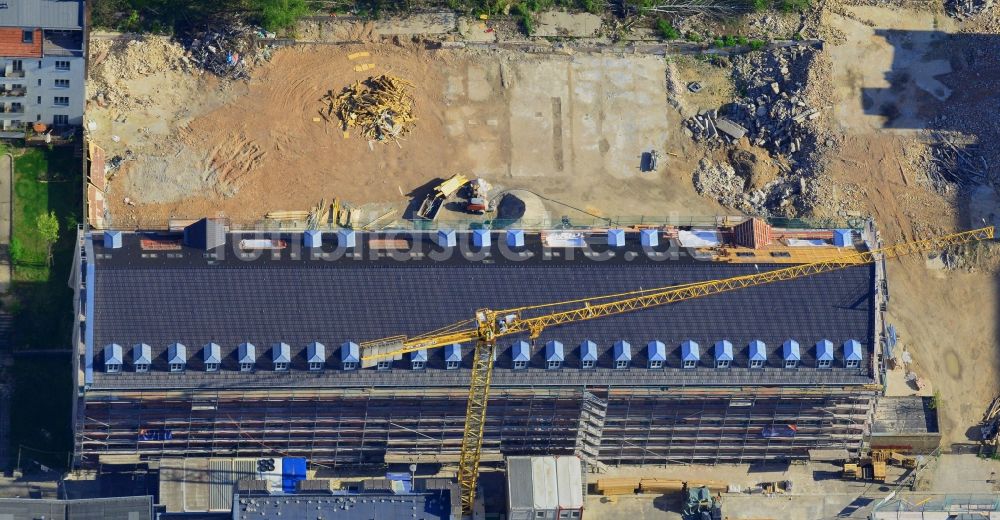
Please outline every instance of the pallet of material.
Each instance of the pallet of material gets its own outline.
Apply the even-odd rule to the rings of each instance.
[[[641,479],[636,477],[610,477],[606,478],[598,479],[596,486],[597,492],[603,495],[617,495],[634,494],[639,487]]]
[[[654,493],[658,494],[675,493],[681,492],[684,486],[684,481],[673,479],[647,478],[643,478],[640,482],[639,489],[639,493]]]
[[[727,492],[728,486],[726,483],[713,480],[689,480],[685,482],[689,488],[707,487],[712,493],[720,493]]]

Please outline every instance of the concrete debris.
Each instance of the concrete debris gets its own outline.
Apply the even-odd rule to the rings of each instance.
[[[776,155],[785,155],[792,164],[802,167],[816,147],[818,130],[818,125],[812,123],[822,115],[818,108],[810,107],[804,97],[807,74],[813,59],[814,49],[802,45],[733,57],[734,79],[737,89],[746,95],[726,107],[724,117],[717,117],[717,110],[690,117],[683,123],[697,141],[731,144],[745,135],[753,145],[764,148]]]
[[[758,188],[754,188],[751,179],[739,173],[733,165],[704,158],[699,162],[699,167],[694,173],[693,180],[696,191],[700,194],[718,200],[721,204],[741,211],[749,215],[770,216],[782,215],[789,216],[796,214],[799,200],[806,188],[805,183],[790,177],[776,179]]]
[[[260,38],[273,35],[260,29],[239,24],[220,27],[214,25],[209,29],[189,34],[182,38],[182,43],[187,50],[191,60],[203,69],[219,76],[235,79],[248,79],[250,69],[259,62],[270,60],[270,46],[259,44]]]
[[[946,12],[951,16],[958,19],[964,19],[994,8],[995,0],[945,0],[945,6]]]

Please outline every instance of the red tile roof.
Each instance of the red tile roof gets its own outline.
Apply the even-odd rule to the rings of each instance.
[[[23,31],[21,28],[14,28],[6,27],[0,29],[0,56],[9,57],[42,57],[42,32],[39,28],[34,30],[34,37],[32,43],[22,43]]]

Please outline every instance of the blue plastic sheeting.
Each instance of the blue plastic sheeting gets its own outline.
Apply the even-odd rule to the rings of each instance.
[[[564,352],[563,345],[561,342],[553,340],[546,343],[545,349],[546,353],[546,361],[556,361],[560,362],[564,361]]]
[[[477,229],[473,231],[472,238],[474,247],[487,248],[492,246],[491,234],[489,230],[485,229]]]
[[[715,357],[717,361],[734,361],[732,343],[726,340],[715,342]]]
[[[598,358],[597,349],[597,344],[590,340],[586,340],[580,344],[580,355],[581,361],[592,361],[596,362]]]
[[[109,230],[104,232],[103,240],[103,244],[105,248],[117,249],[122,247],[122,232],[115,230]]]
[[[608,245],[614,247],[623,247],[625,244],[625,232],[621,229],[609,229],[607,236],[608,241]]]
[[[437,235],[437,245],[440,247],[453,247],[457,245],[457,238],[456,234],[454,230],[446,229],[439,229]]]
[[[297,489],[297,482],[306,479],[306,474],[307,464],[305,458],[295,457],[284,457],[282,460],[282,491],[286,493],[294,493]]]
[[[782,350],[783,359],[786,361],[799,361],[801,360],[799,344],[797,341],[790,339],[783,343]]]
[[[845,361],[862,361],[862,349],[860,343],[856,340],[851,339],[845,342],[843,346]]]
[[[632,358],[631,353],[631,347],[629,343],[623,340],[619,340],[613,344],[613,353],[615,361],[631,361]]]
[[[797,433],[797,427],[794,425],[788,424],[790,425],[783,425],[767,426],[762,429],[761,436],[765,438],[773,438],[777,437],[784,438],[794,438]]]
[[[345,342],[341,347],[341,361],[351,363],[360,363],[360,350],[359,345],[353,342]]]
[[[758,340],[754,340],[749,343],[749,359],[752,361],[766,361],[767,357],[766,349],[766,345],[762,341]]]
[[[339,230],[337,235],[338,239],[338,246],[349,248],[356,247],[356,233],[352,230]]]
[[[530,360],[530,346],[528,342],[523,340],[520,340],[512,344],[511,357],[512,355],[512,361],[524,361],[526,362]]]
[[[507,231],[506,239],[508,247],[524,247],[524,231],[517,229],[513,229]]]
[[[649,229],[641,230],[640,235],[641,245],[647,247],[655,247],[659,245],[659,232],[656,230]]]
[[[307,248],[318,248],[322,246],[322,231],[318,230],[308,230],[303,233],[304,246]]]
[[[700,360],[700,351],[698,343],[691,340],[685,340],[681,345],[681,355],[682,361],[694,361],[696,362]]]
[[[834,229],[833,239],[834,245],[838,247],[845,247],[849,246],[853,244],[853,234],[852,230],[848,229]]]

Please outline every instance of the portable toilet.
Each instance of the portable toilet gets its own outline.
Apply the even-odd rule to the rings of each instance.
[[[564,360],[564,351],[562,342],[552,340],[547,342],[545,347],[546,357],[546,369],[556,369],[560,368]]]
[[[313,342],[308,345],[307,344],[306,355],[308,367],[310,371],[318,371],[324,368],[326,361],[326,352],[325,345],[319,342]]]
[[[681,345],[681,355],[683,368],[688,369],[696,368],[700,360],[700,349],[698,344],[691,340],[685,340]]]
[[[620,229],[609,229],[607,233],[608,245],[617,248],[624,247],[625,243],[625,234],[624,230]]]
[[[437,233],[437,245],[443,248],[452,247],[456,246],[457,242],[456,231],[449,229],[440,229]]]
[[[312,249],[315,248],[320,248],[322,245],[322,231],[318,230],[306,230],[303,235],[304,247]]]
[[[337,240],[338,246],[345,248],[351,248],[356,247],[356,234],[354,230],[342,229],[337,231]]]
[[[360,362],[360,349],[359,345],[353,342],[346,342],[341,345],[341,361],[343,370],[355,370]]]
[[[658,340],[652,340],[647,345],[647,368],[652,369],[659,369],[664,367],[666,359],[666,351],[665,344]]]
[[[659,231],[652,229],[644,229],[640,231],[640,235],[641,245],[645,247],[657,247],[659,244]]]
[[[491,247],[491,235],[490,230],[486,229],[475,229],[472,233],[472,241],[474,246],[480,248],[487,248]]]
[[[523,247],[525,242],[525,238],[524,231],[519,229],[513,229],[507,231],[506,240],[508,247]]]

